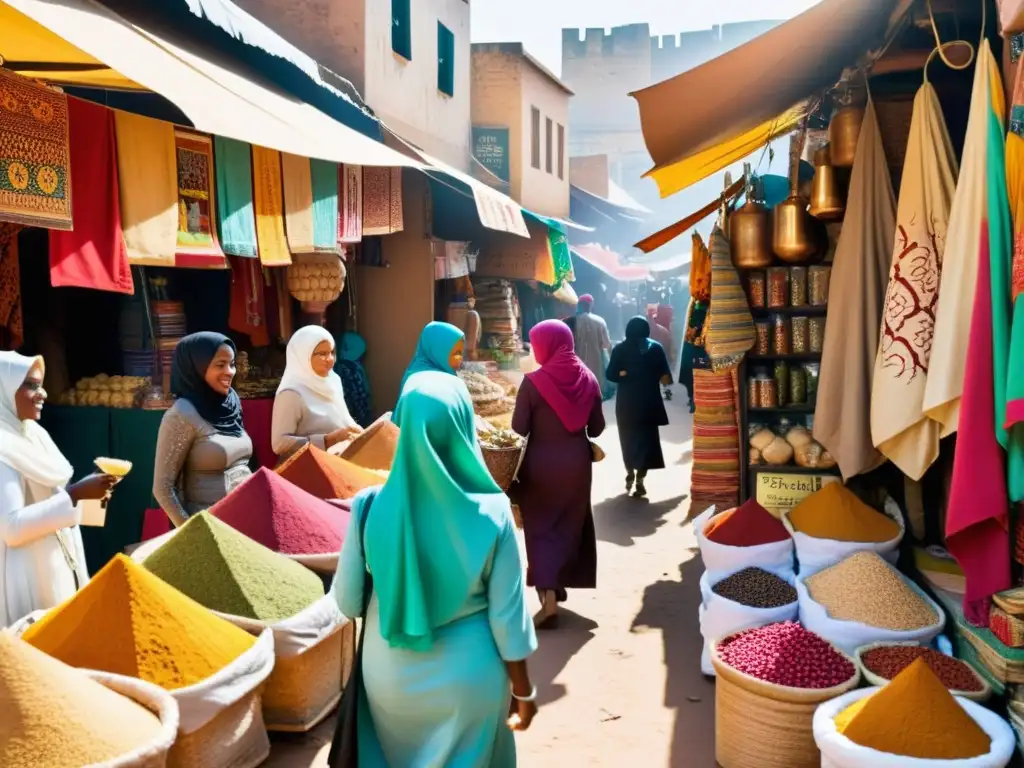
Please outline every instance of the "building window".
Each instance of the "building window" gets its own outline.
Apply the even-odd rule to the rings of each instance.
[[[411,0],[391,0],[392,29],[391,40],[393,51],[407,60],[411,60],[412,54]]]
[[[553,122],[550,118],[546,118],[546,172],[550,174],[553,172],[553,143],[554,139],[553,132]]]
[[[533,168],[540,169],[541,165],[540,134],[541,118],[540,111],[535,107],[531,107],[531,163]]]
[[[565,149],[565,127],[561,124],[557,124],[558,155],[557,170],[559,179],[564,179]]]
[[[437,84],[440,91],[449,96],[454,96],[455,60],[455,41],[453,32],[438,21],[437,39],[438,43],[438,67]]]

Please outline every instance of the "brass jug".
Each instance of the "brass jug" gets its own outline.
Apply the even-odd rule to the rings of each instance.
[[[750,164],[745,164],[745,172],[748,178],[745,204],[732,214],[730,225],[730,240],[732,260],[735,267],[739,269],[755,269],[769,267],[773,260],[771,242],[770,215],[762,202],[758,182],[750,176]]]
[[[799,162],[803,141],[791,139],[790,178],[790,196],[772,210],[773,235],[772,240],[772,250],[779,259],[790,264],[801,264],[813,259],[819,250],[820,243],[813,226],[816,222],[807,212],[808,200],[800,195],[798,181]]]
[[[845,103],[834,113],[829,124],[829,140],[831,164],[834,168],[851,168],[854,162],[859,136],[865,113],[865,107]]]
[[[822,221],[837,221],[843,218],[845,210],[845,203],[837,173],[830,161],[830,147],[826,144],[815,153],[815,163],[816,167],[811,189],[809,211],[812,216]]]

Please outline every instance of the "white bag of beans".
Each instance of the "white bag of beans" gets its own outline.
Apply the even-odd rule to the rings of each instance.
[[[895,564],[900,544],[905,532],[905,524],[898,504],[892,498],[887,496],[882,511],[899,525],[899,534],[892,539],[884,542],[854,542],[817,538],[796,531],[790,521],[788,512],[783,515],[782,521],[791,534],[795,547],[798,573],[805,577],[834,565],[857,551],[874,551],[889,562]]]
[[[753,608],[716,594],[711,588],[722,579],[712,580],[705,571],[700,580],[700,586],[702,601],[699,611],[700,630],[703,639],[701,661],[701,672],[707,676],[716,676],[710,657],[710,643],[714,641],[740,632],[773,623],[797,619],[799,608],[798,601],[777,608]],[[791,573],[781,577],[792,586],[795,581],[795,576]]]
[[[795,573],[794,558],[794,545],[792,539],[779,542],[747,547],[739,547],[717,543],[706,538],[703,534],[704,528],[716,513],[716,507],[712,506],[693,521],[694,531],[708,577],[714,583],[747,567],[757,567],[789,580]]]
[[[1001,717],[976,703],[957,697],[957,702],[991,738],[989,753],[975,758],[946,760],[913,758],[882,752],[855,744],[837,731],[834,718],[848,707],[865,697],[877,692],[880,688],[865,688],[851,691],[818,706],[813,717],[812,726],[815,742],[821,753],[821,768],[1005,768],[1012,758],[1016,747],[1016,738],[1010,725]]]

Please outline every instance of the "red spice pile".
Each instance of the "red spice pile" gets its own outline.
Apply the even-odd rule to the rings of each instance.
[[[753,499],[750,499],[742,505],[713,517],[704,528],[704,536],[709,540],[719,544],[741,547],[755,546],[783,541],[791,537],[784,524]]]
[[[929,648],[917,646],[882,646],[863,653],[861,659],[865,668],[882,678],[891,680],[918,659],[922,658],[948,690],[971,692],[981,691],[983,687],[979,679],[964,662]]]
[[[350,514],[308,493],[266,468],[260,468],[255,474],[209,510],[210,514],[266,547],[280,553],[291,555],[327,554],[340,552]]]
[[[811,689],[823,689],[837,686],[850,680],[856,672],[855,666],[821,637],[805,629],[798,622],[788,621],[768,625],[736,634],[720,643],[717,648],[719,659],[730,667],[764,681],[782,686]]]
[[[278,467],[276,471],[282,477],[318,499],[349,499],[365,488],[383,484],[384,478],[377,474],[307,443]]]

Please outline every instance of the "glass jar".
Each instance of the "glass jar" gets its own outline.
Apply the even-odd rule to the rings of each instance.
[[[814,363],[803,365],[806,373],[806,392],[807,401],[810,405],[815,403],[818,389],[820,370],[820,364]]]
[[[809,345],[809,326],[808,317],[804,316],[796,316],[791,318],[791,350],[793,354],[807,354]]]
[[[805,368],[796,365],[790,373],[788,393],[790,402],[794,405],[803,405],[807,403],[807,373]]]
[[[759,406],[760,390],[759,378],[755,376],[748,377],[747,383],[748,387],[747,394],[747,408],[755,408]]]
[[[810,306],[826,306],[828,302],[829,287],[831,272],[831,266],[827,265],[817,265],[809,268],[808,287],[808,294]]]
[[[772,267],[767,270],[767,306],[770,308],[783,308],[788,306],[789,296],[789,269],[784,267]]]
[[[774,368],[774,378],[776,382],[778,397],[778,406],[784,406],[787,404],[787,399],[790,389],[790,367],[785,361],[776,361]]]
[[[822,317],[813,317],[809,319],[808,346],[811,353],[819,354],[823,352],[823,348],[826,318]]]
[[[751,308],[766,308],[766,274],[762,271],[749,272],[748,279],[748,296]]]
[[[773,326],[772,339],[772,354],[787,355],[791,353],[791,331],[789,318],[784,315],[778,314],[773,316],[772,321]]]
[[[777,383],[774,378],[765,377],[758,379],[758,407],[763,409],[768,408],[777,408],[779,403]]]
[[[801,307],[807,305],[808,277],[808,271],[806,267],[800,266],[795,266],[790,269],[790,305],[793,307]]]
[[[770,320],[764,319],[754,321],[755,331],[755,341],[754,354],[757,356],[768,356],[771,352],[772,324]]]

